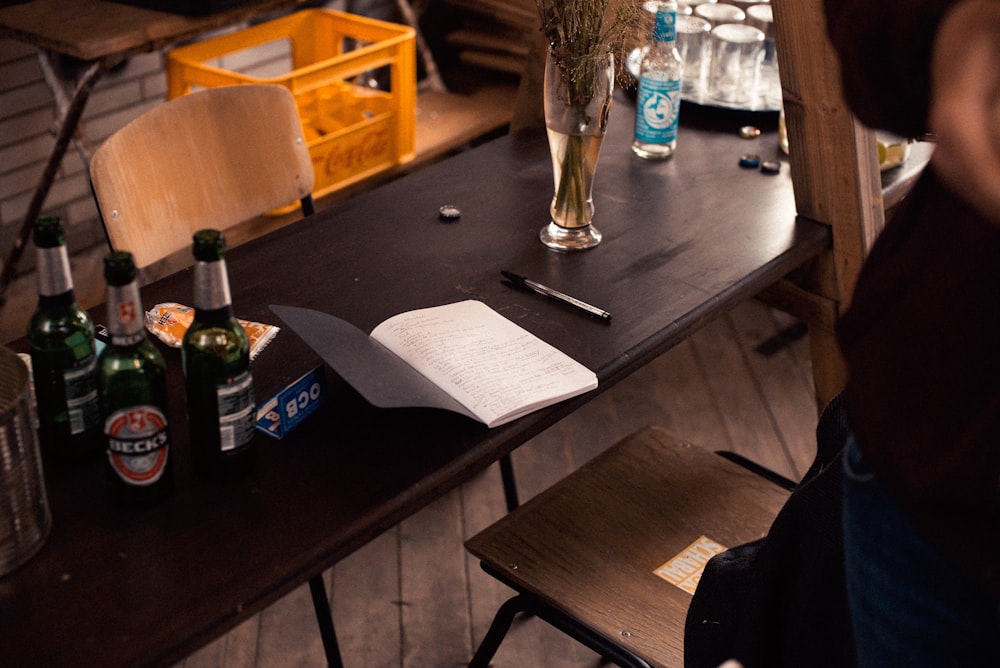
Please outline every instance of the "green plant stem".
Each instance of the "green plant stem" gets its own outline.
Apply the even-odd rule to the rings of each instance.
[[[587,214],[586,160],[585,137],[578,135],[568,135],[564,154],[561,161],[561,173],[553,207],[558,213],[564,227],[581,227],[589,222]]]

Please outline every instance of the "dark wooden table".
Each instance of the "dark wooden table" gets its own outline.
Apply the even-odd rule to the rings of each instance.
[[[796,217],[787,163],[776,177],[737,166],[743,152],[778,158],[774,133],[749,141],[737,137],[738,121],[726,118],[702,122],[688,112],[674,159],[660,163],[640,161],[629,148],[634,107],[619,96],[597,172],[595,221],[605,236],[600,247],[578,254],[551,253],[538,242],[537,231],[545,223],[553,186],[548,148],[541,132],[507,136],[343,202],[302,221],[232,250],[228,261],[237,315],[277,323],[267,304],[288,304],[318,309],[343,317],[366,330],[399,311],[470,298],[480,299],[597,372],[600,389],[492,430],[451,413],[426,409],[374,409],[329,371],[329,403],[280,442],[259,433],[257,473],[238,484],[209,484],[193,479],[177,350],[166,350],[172,390],[170,413],[177,490],[168,502],[144,512],[114,509],[106,499],[100,463],[70,471],[46,469],[54,526],[46,545],[28,565],[0,580],[0,657],[9,665],[165,665],[176,661],[267,606],[411,514],[451,490],[683,339],[705,322],[829,247],[828,228]],[[318,360],[292,332],[284,329],[252,365],[259,396],[294,379]],[[510,269],[612,311],[614,319],[607,325],[536,295],[514,291],[500,284],[500,269]],[[191,271],[181,271],[143,289],[143,304],[191,300]],[[459,222],[440,222],[437,209],[447,203],[462,211]]]
[[[9,36],[50,52],[65,54],[86,62],[95,62],[107,58],[119,60],[141,53],[156,51],[185,40],[192,39],[210,31],[265,16],[276,11],[292,8],[304,0],[251,0],[227,10],[199,16],[186,16],[182,14],[152,10],[111,0],[86,0],[82,2],[67,2],[63,0],[26,0],[0,8],[0,36]]]

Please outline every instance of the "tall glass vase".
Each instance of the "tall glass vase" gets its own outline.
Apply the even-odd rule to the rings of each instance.
[[[544,82],[544,110],[553,170],[555,192],[550,206],[551,222],[540,231],[539,238],[549,248],[566,251],[590,248],[601,242],[601,234],[592,223],[594,211],[592,192],[595,173],[611,107],[614,81],[614,61],[612,53],[591,57],[558,57],[550,51],[547,58]]]

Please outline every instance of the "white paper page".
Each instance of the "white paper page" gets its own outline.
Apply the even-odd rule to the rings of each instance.
[[[596,388],[598,380],[593,372],[479,301],[469,300],[451,304],[408,312],[390,318],[375,328],[371,336],[396,354],[465,406],[489,426],[497,426],[531,411]]]
[[[373,405],[386,408],[405,407],[433,407],[460,413],[474,419],[478,419],[473,413],[384,346],[353,325],[337,317],[318,311],[296,307],[271,305],[271,309],[327,363],[338,374]]]

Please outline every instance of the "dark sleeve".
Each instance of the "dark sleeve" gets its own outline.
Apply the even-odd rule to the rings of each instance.
[[[843,85],[847,102],[860,120],[870,127],[889,130],[904,136],[917,136],[925,132],[929,99],[930,52],[937,26],[947,9],[960,0],[824,0],[829,35],[841,61]]]

